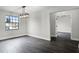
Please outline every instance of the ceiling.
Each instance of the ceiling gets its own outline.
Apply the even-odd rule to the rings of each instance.
[[[59,10],[66,10],[75,9],[79,8],[79,6],[27,6],[26,9],[27,12],[31,12],[40,10],[45,9],[51,9],[52,11]],[[22,9],[21,10],[21,6],[0,6],[0,10],[11,11],[9,12],[21,13]]]
[[[9,12],[21,13],[22,11],[22,6],[0,6],[0,10],[11,11]],[[36,6],[26,6],[26,8],[25,8],[27,12],[30,12],[39,10],[43,8],[44,7]]]

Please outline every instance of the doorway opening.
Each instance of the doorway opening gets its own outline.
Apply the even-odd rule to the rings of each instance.
[[[71,22],[72,18],[71,20],[71,15],[67,13],[63,12],[57,12],[55,15],[55,23],[56,27],[55,25],[56,30],[55,28],[56,32],[57,39],[62,40],[71,40],[71,36],[72,32],[71,34],[71,29],[72,23]]]

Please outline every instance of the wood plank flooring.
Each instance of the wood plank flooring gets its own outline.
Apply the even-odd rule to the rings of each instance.
[[[71,34],[66,32],[58,32],[57,34],[57,38],[61,40],[71,40]]]
[[[77,44],[74,43],[76,42],[63,41],[57,40],[59,41],[54,41],[50,42],[46,40],[36,38],[28,36],[24,36],[22,37],[16,38],[5,40],[0,41],[0,53],[78,53],[79,51],[78,47],[77,49]]]

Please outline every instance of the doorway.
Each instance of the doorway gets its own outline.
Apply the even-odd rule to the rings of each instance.
[[[64,40],[70,40],[71,38],[71,24],[72,26],[71,19],[72,21],[71,16],[71,15],[64,12],[59,12],[55,13],[55,23],[56,27],[55,25],[56,30],[55,28],[56,32],[57,39]]]

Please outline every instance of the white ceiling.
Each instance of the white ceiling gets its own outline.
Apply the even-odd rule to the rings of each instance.
[[[37,11],[45,8],[48,9],[52,9],[52,11],[58,10],[60,10],[58,11],[63,10],[75,9],[79,8],[79,6],[27,6],[26,9],[27,12]],[[12,12],[16,12],[21,13],[22,9],[21,11],[21,6],[0,6],[0,9],[3,10]]]
[[[79,9],[79,6],[49,6],[46,8],[54,11],[58,10],[56,11],[62,11],[75,9]]]
[[[22,7],[20,6],[0,6],[0,10],[3,10],[13,12],[15,12],[18,13],[16,12],[21,13],[22,11]],[[42,9],[44,7],[36,6],[27,6],[26,9],[27,12],[36,11]]]
[[[18,9],[18,6],[0,6],[0,10],[11,11],[11,12],[15,12],[16,9]]]

